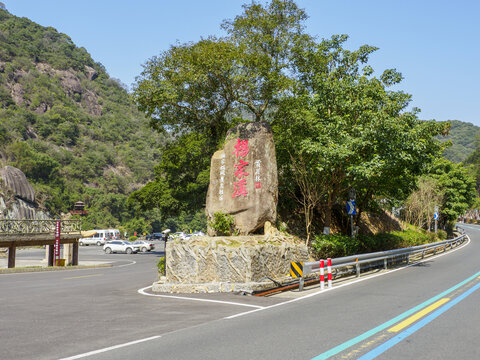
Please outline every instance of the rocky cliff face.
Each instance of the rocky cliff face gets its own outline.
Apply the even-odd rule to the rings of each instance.
[[[10,92],[12,98],[16,105],[22,105],[38,114],[42,114],[50,110],[51,106],[48,101],[41,102],[37,104],[25,99],[25,86],[28,86],[28,78],[36,78],[41,74],[46,75],[54,81],[58,81],[64,91],[66,96],[78,103],[84,110],[91,115],[100,116],[102,113],[102,107],[99,103],[99,98],[97,94],[88,88],[88,82],[95,80],[98,75],[94,69],[86,65],[83,73],[76,72],[72,70],[57,70],[48,64],[42,63],[37,63],[34,68],[27,70],[21,69],[17,70],[6,85]],[[5,70],[6,64],[0,61],[0,73]]]
[[[7,219],[49,219],[49,215],[44,210],[40,209],[35,200],[35,192],[22,171],[14,167],[7,166],[0,169],[0,218]]]

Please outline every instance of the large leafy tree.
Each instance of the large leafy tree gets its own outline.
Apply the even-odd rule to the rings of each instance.
[[[309,41],[309,37],[303,33],[303,22],[306,18],[306,13],[290,0],[273,0],[265,6],[255,2],[244,6],[244,12],[232,20],[227,20],[222,25],[228,34],[223,38],[210,37],[195,43],[175,45],[160,55],[147,61],[135,89],[134,96],[139,108],[149,116],[152,127],[162,132],[169,132],[173,137],[173,143],[169,145],[156,172],[156,180],[132,196],[132,201],[137,201],[144,210],[158,207],[164,212],[171,213],[186,207],[193,211],[203,206],[208,184],[209,159],[223,140],[228,129],[243,121],[252,120],[257,121],[266,120],[275,108],[276,102],[293,84],[293,57],[299,44]],[[192,151],[191,144],[198,146],[206,162],[199,166],[197,158],[187,155],[185,145]],[[202,142],[188,143],[186,136],[201,138]],[[178,150],[179,159],[175,159],[173,148]],[[178,160],[182,166],[173,165]]]
[[[415,185],[415,178],[426,170],[426,164],[430,163],[441,150],[441,145],[433,137],[447,130],[446,125],[433,122],[419,121],[415,111],[407,111],[411,96],[402,92],[389,90],[389,86],[400,83],[402,76],[394,70],[387,70],[378,78],[372,75],[374,70],[367,65],[368,57],[376,48],[364,45],[355,51],[344,50],[343,45],[348,36],[335,36],[303,51],[296,64],[300,79],[295,95],[287,98],[281,104],[274,123],[281,167],[286,170],[279,172],[293,179],[289,182],[300,184],[309,181],[309,190],[321,195],[312,199],[312,203],[324,216],[324,226],[329,230],[333,206],[340,200],[346,200],[348,190],[354,186],[357,190],[357,198],[365,207],[375,197],[406,198]],[[300,186],[303,200],[310,195]],[[307,216],[311,217],[313,209],[310,205]],[[308,172],[297,170],[300,168],[310,169]]]

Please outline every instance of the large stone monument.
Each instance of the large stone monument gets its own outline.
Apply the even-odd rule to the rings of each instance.
[[[278,192],[277,167],[273,134],[269,124],[256,122],[254,123],[243,123],[228,131],[224,147],[213,155],[211,162],[210,183],[207,195],[206,208],[207,219],[211,220],[216,212],[222,212],[233,216],[235,220],[235,227],[240,235],[250,234],[263,229],[265,222],[275,223]],[[209,227],[207,232],[211,236],[218,235],[213,228]]]
[[[235,233],[241,236],[219,236],[213,228],[209,226],[207,237],[192,237],[188,240],[176,239],[167,242],[165,263],[166,275],[153,285],[152,290],[158,292],[230,292],[234,291],[251,292],[274,286],[272,279],[279,280],[289,275],[290,261],[308,261],[308,249],[304,243],[295,237],[278,232],[271,224],[275,224],[278,195],[278,186],[275,150],[272,131],[269,125],[264,123],[244,123],[228,131],[224,147],[213,155],[211,163],[210,182],[207,196],[206,211],[208,220],[212,221],[215,213],[221,212],[234,217]]]

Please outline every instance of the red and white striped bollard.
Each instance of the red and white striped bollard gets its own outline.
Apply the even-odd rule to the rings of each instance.
[[[332,286],[332,280],[331,263],[331,258],[328,258],[327,261],[327,268],[328,284],[328,288],[331,288]]]
[[[321,290],[323,290],[325,285],[324,267],[324,260],[320,260],[320,284]]]

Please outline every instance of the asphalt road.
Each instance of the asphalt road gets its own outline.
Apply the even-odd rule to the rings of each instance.
[[[61,358],[118,359],[322,359],[330,358],[341,359],[478,359],[480,354],[475,340],[480,332],[480,314],[478,307],[480,300],[480,227],[464,226],[472,241],[466,246],[416,265],[356,282],[352,282],[323,292],[315,291],[302,298],[297,297],[288,301],[284,298],[258,298],[225,294],[190,295],[186,298],[145,296],[138,293],[137,289],[149,286],[156,277],[155,266],[160,254],[113,255],[118,265],[108,269],[0,275],[0,343],[3,359],[57,359]],[[96,250],[81,248],[81,256],[86,256]],[[91,256],[106,257],[93,252]],[[419,312],[418,319],[412,319]]]

